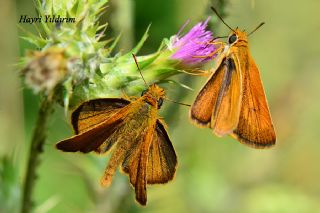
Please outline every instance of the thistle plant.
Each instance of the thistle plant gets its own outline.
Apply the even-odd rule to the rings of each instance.
[[[216,50],[216,46],[210,43],[213,38],[212,32],[205,30],[209,19],[196,25],[188,32],[184,34],[180,32],[168,39],[164,39],[157,51],[148,55],[139,56],[138,53],[149,35],[148,29],[134,48],[126,53],[113,53],[116,45],[121,36],[114,39],[103,39],[104,32],[107,28],[107,23],[102,24],[98,22],[100,16],[106,9],[107,0],[89,0],[85,1],[75,0],[71,1],[61,0],[58,5],[52,0],[41,1],[39,0],[36,7],[40,16],[53,15],[64,17],[75,17],[75,23],[59,23],[43,22],[39,23],[37,35],[27,32],[23,38],[35,45],[38,50],[28,52],[22,62],[23,67],[22,72],[24,76],[26,85],[41,97],[41,101],[38,118],[31,142],[26,175],[25,178],[22,208],[22,212],[30,212],[32,204],[31,200],[33,187],[36,177],[36,170],[39,163],[39,155],[42,151],[46,138],[48,116],[53,112],[55,103],[62,105],[66,112],[86,100],[97,98],[120,97],[124,93],[129,96],[139,94],[145,87],[131,54],[138,55],[137,59],[145,79],[149,84],[154,83],[165,82],[169,77],[182,73],[187,69],[194,69],[200,67],[215,56],[205,57]]]

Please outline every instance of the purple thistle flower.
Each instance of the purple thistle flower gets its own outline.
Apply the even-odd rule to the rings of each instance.
[[[208,42],[212,42],[213,36],[211,31],[206,31],[207,24],[211,16],[205,22],[201,22],[197,24],[187,33],[183,36],[179,36],[181,29],[179,32],[174,38],[171,45],[175,52],[171,57],[171,58],[183,61],[183,63],[190,65],[196,64],[200,64],[205,63],[214,58],[217,54],[210,56],[210,54],[214,52],[217,48],[217,46],[213,44],[208,44]],[[182,29],[186,26],[187,22],[182,28]],[[209,56],[207,57],[198,57],[200,56]]]

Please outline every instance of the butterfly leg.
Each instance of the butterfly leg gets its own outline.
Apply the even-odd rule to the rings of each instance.
[[[222,42],[218,41],[220,42],[209,42],[211,41],[207,42],[207,44],[220,45],[224,45],[226,43]]]
[[[207,76],[211,74],[211,72],[207,70],[195,69],[193,69],[187,70],[186,69],[181,71],[187,74],[198,76]]]
[[[200,45],[205,44],[218,45],[222,45],[225,43],[220,41],[213,42],[215,41],[208,41],[204,42],[195,42],[195,43]]]
[[[123,88],[122,87],[121,91],[123,99],[130,101],[136,101],[134,100],[139,99],[135,96],[128,96]]]
[[[211,53],[207,55],[201,56],[192,56],[195,58],[209,58],[216,54],[225,48],[223,47],[221,47],[217,49]]]

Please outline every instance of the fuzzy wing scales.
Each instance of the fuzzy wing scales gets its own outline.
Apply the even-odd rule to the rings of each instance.
[[[241,142],[247,145],[251,146],[255,148],[264,148],[269,147],[274,145],[276,141],[276,136],[267,102],[262,83],[258,69],[250,55],[249,56],[248,68],[244,69],[243,88],[243,96],[242,100],[241,111],[237,128],[233,132],[232,136],[236,138]]]

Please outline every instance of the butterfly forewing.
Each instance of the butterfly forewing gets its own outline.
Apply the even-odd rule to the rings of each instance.
[[[224,57],[217,69],[199,93],[194,103],[191,108],[191,119],[202,125],[206,125],[213,129],[216,134],[220,136],[231,133],[237,125],[240,111],[241,93],[241,73],[239,69],[237,69],[238,63],[231,54],[229,57]]]
[[[70,138],[57,143],[56,147],[62,151],[73,152],[79,151],[85,153],[92,151],[96,151],[104,142],[106,144],[107,139],[112,135],[115,130],[119,128],[125,117],[120,115],[126,114],[128,110],[122,108],[130,103],[129,101],[122,99],[111,99],[98,99],[85,102],[78,107],[72,114],[72,123],[74,130],[77,135]],[[122,112],[116,116],[114,116],[121,108]],[[112,144],[109,144],[109,149]]]
[[[259,71],[252,58],[248,52],[248,60],[247,69],[243,69],[243,93],[240,116],[238,125],[234,132],[233,136],[237,138],[241,142],[256,148],[263,148],[268,147],[274,145],[276,141],[276,137],[271,118],[266,98],[260,77]],[[245,67],[245,64],[242,66]]]
[[[241,75],[241,71],[238,67],[238,61],[234,55],[230,55],[224,59],[224,65],[225,69],[224,76],[222,83],[220,87],[219,94],[213,110],[211,125],[211,127],[216,135],[220,136],[224,136],[223,135],[232,133],[233,130],[237,127],[240,110],[241,97],[242,89]]]
[[[225,65],[224,60],[222,60],[217,69],[212,75],[201,90],[200,91],[191,107],[190,112],[190,116],[191,120],[198,124],[202,126],[206,126],[210,127],[211,120],[213,111],[214,108],[219,95],[220,88],[222,84],[226,70],[226,66]]]
[[[91,100],[80,105],[72,114],[72,123],[75,133],[78,134],[86,131],[103,122],[114,115],[117,111],[130,103],[130,101],[124,99],[116,98],[107,98],[103,99],[99,99]]]
[[[112,119],[109,119],[98,125],[97,125],[89,130],[91,131],[82,132],[82,133],[62,141],[56,144],[57,149],[68,152],[75,152],[79,151],[85,153],[87,153],[91,151],[95,151],[100,146],[104,143],[121,124],[124,120],[120,117],[112,117]]]

